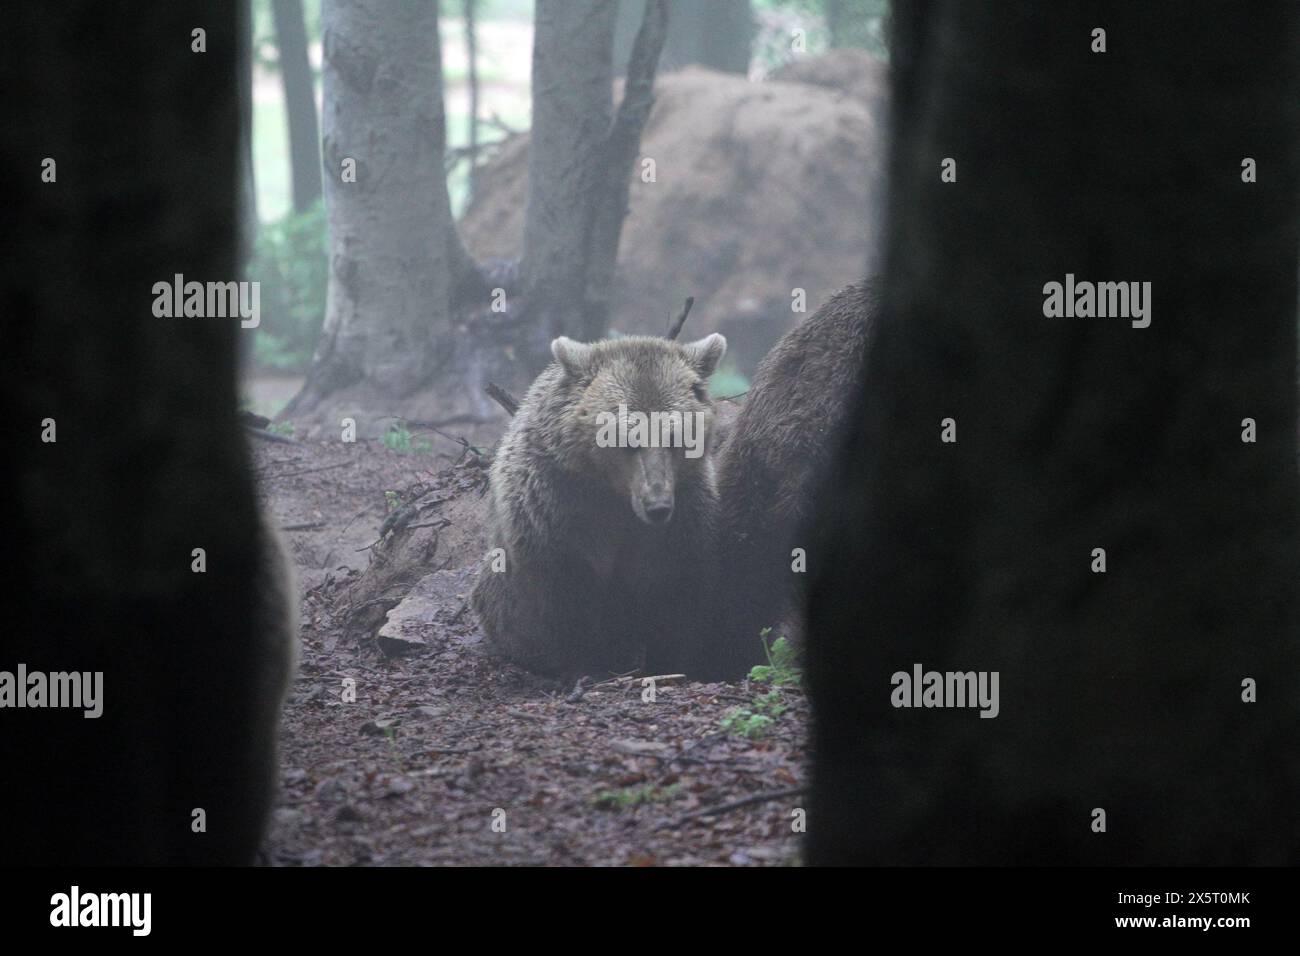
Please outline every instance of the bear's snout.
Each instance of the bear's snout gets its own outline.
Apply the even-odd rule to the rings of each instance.
[[[671,498],[647,502],[644,506],[645,520],[651,525],[666,524],[671,518],[674,506]]]
[[[664,525],[671,519],[674,509],[674,497],[675,475],[670,450],[659,448],[638,449],[636,467],[633,478],[632,497],[633,509],[640,519],[650,525]]]

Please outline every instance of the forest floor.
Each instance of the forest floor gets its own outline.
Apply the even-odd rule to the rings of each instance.
[[[253,451],[261,492],[298,565],[302,615],[300,664],[281,726],[281,788],[263,858],[272,865],[779,865],[797,863],[798,786],[806,779],[805,733],[809,709],[798,687],[773,691],[764,684],[702,684],[670,679],[656,684],[654,701],[645,701],[640,680],[607,680],[580,695],[493,656],[466,601],[475,570],[466,545],[448,549],[448,604],[416,622],[420,642],[413,653],[390,659],[375,640],[348,638],[345,623],[357,582],[390,504],[385,493],[420,480],[439,486],[454,522],[481,522],[482,470],[434,453],[403,455],[377,442],[272,444],[256,441]],[[755,740],[738,733],[759,698],[781,711]]]

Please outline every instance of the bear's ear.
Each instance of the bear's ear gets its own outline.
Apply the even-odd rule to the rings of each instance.
[[[682,346],[688,360],[702,378],[707,378],[715,371],[719,363],[725,354],[727,345],[725,337],[718,333],[714,333],[702,339]]]
[[[582,378],[589,374],[591,359],[592,347],[588,344],[580,343],[562,336],[552,340],[551,349],[553,356],[567,374],[575,378]]]

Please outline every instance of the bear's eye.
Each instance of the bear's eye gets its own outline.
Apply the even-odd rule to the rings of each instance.
[[[703,381],[698,381],[692,384],[692,391],[695,398],[702,403],[708,401],[707,388]]]

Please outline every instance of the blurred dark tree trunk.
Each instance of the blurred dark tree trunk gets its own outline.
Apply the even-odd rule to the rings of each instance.
[[[1293,864],[1299,861],[1297,631],[1296,322],[1300,120],[1296,5],[1261,1],[1227,31],[1213,27],[1215,8],[1168,4],[1010,5],[900,3],[894,13],[894,144],[884,299],[848,444],[810,545],[809,675],[815,718],[808,854],[810,863]],[[988,720],[967,709],[908,710],[891,707],[892,674],[924,669],[1000,672],[1000,716]],[[1044,318],[1044,285],[1070,273],[1085,281],[1151,281],[1151,327],[1134,329],[1125,318]],[[1092,29],[1106,26],[1111,52],[1090,53]],[[943,157],[957,159],[958,182],[939,181]],[[942,419],[955,418],[957,443],[940,443]],[[1243,158],[1258,161],[1259,182],[1242,182]],[[1258,703],[1242,702],[1244,679],[1258,680]],[[1106,548],[1107,572],[1092,573],[1093,548]],[[1243,418],[1257,421],[1257,442],[1242,442]],[[1106,833],[1093,832],[1094,808],[1106,811]]]
[[[309,208],[321,194],[321,172],[320,145],[313,77],[301,0],[271,0],[288,125],[292,180],[293,204],[295,211],[302,212]]]
[[[363,7],[349,0],[324,0],[322,11],[324,54],[323,151],[331,265],[326,316],[320,343],[305,386],[283,413],[297,416],[318,409],[324,399],[356,384],[372,386],[377,394],[397,398],[407,396],[444,372],[450,358],[451,217],[444,170],[445,134],[437,3],[429,2]],[[355,161],[355,183],[344,173]]]
[[[664,47],[661,66],[665,70],[674,70],[690,65],[699,65],[723,72],[747,74],[756,26],[749,0],[670,0],[668,36]],[[626,71],[635,37],[645,9],[645,0],[619,0],[619,10],[616,24],[614,64],[620,74]]]
[[[608,310],[619,237],[626,208],[629,182],[643,127],[653,101],[654,78],[667,27],[666,2],[653,0],[638,32],[637,55],[617,117],[612,106],[612,36],[615,6],[602,0],[538,0],[536,11],[532,84],[533,114],[529,159],[529,195],[524,228],[521,284],[534,334],[530,359],[539,364],[548,360],[547,343],[561,333],[590,341],[604,336],[608,329]]]
[[[0,45],[0,79],[7,94],[0,155],[15,171],[6,194],[6,222],[17,237],[3,263],[0,306],[12,322],[0,360],[0,388],[9,422],[23,435],[6,450],[2,476],[7,545],[22,557],[6,576],[3,670],[103,672],[102,717],[86,720],[80,710],[4,709],[0,764],[7,769],[0,795],[0,864],[246,864],[252,862],[272,795],[275,697],[258,614],[259,533],[243,435],[236,419],[235,354],[238,319],[155,317],[153,285],[181,273],[187,281],[236,279],[246,74],[246,5],[219,0],[174,0],[139,18],[98,0],[34,1],[8,5]],[[57,160],[57,182],[39,179],[44,157]],[[207,53],[191,52],[191,30],[205,29]],[[206,549],[207,571],[193,573],[191,551]],[[206,833],[191,830],[196,807],[206,811]],[[54,420],[56,442],[41,441],[46,419]]]

